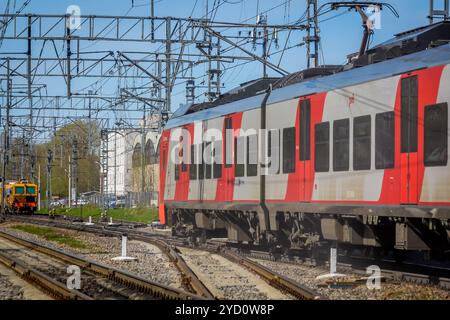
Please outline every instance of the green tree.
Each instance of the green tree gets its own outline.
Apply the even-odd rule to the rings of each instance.
[[[36,145],[37,165],[40,169],[41,175],[41,194],[44,199],[46,193],[47,177],[48,150],[51,150],[53,154],[51,188],[52,186],[52,195],[62,197],[68,197],[69,189],[69,173],[70,161],[77,161],[77,191],[80,193],[90,191],[99,190],[100,177],[99,160],[98,153],[100,138],[99,128],[95,122],[81,121],[75,121],[57,130],[55,135],[48,143]],[[73,159],[73,150],[75,147],[77,154],[76,159]],[[73,184],[76,183],[74,176]]]

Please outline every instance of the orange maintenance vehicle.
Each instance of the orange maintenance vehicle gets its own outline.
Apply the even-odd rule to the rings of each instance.
[[[5,182],[4,186],[5,190],[5,207],[7,213],[34,213],[37,208],[37,196],[38,188],[36,184],[30,183],[26,180],[21,180],[18,182]],[[0,187],[0,202],[3,195],[2,187]]]

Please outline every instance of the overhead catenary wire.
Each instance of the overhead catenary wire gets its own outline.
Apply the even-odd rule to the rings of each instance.
[[[90,83],[80,81],[74,85],[73,94],[82,94],[91,89],[96,94],[106,93],[117,96],[121,95],[121,89],[134,88],[132,92],[142,98],[150,95],[152,82],[147,79],[127,78],[128,75],[138,75],[140,71],[125,65],[119,60],[104,70],[104,74],[114,74],[117,78],[117,82],[113,77],[103,76]],[[281,1],[264,10],[260,10],[261,1],[258,5],[255,16],[242,19],[242,12],[245,7],[245,1],[227,0],[210,0],[211,7],[205,12],[200,13],[200,17],[210,19],[212,24],[216,17],[220,16],[221,8],[228,6],[239,6],[241,18],[238,20],[243,24],[253,19],[260,14],[266,14],[280,8],[284,11],[284,22],[294,26],[303,25],[306,16],[304,12],[291,24],[290,15],[291,0]],[[134,101],[129,97],[124,97],[121,102],[123,109],[117,108],[106,101],[96,100],[97,105],[92,115],[96,116],[109,113],[113,118],[132,118],[134,113],[133,106],[138,105],[138,101]],[[273,40],[269,40],[268,46],[270,50],[269,58],[276,61],[275,65],[283,68],[283,59],[288,51],[305,45],[301,42],[294,42],[291,29],[282,30],[284,43],[281,50],[273,49],[274,45]],[[222,74],[222,84],[226,81],[227,87],[231,85],[241,76],[242,72],[249,64],[255,62],[248,60],[243,62],[221,59],[219,63]],[[78,101],[74,98],[51,102],[55,107],[56,112],[63,113],[63,107],[73,108],[73,114],[83,115],[83,108],[78,108],[86,102]],[[33,68],[33,83],[40,81],[45,83],[46,79],[37,75],[38,68],[47,63],[42,59],[51,43],[44,41],[40,49],[38,61]],[[246,36],[238,37],[232,34],[232,25],[226,25],[226,20],[221,27],[221,32],[228,33],[227,37],[233,40],[236,44],[249,47],[252,43]],[[86,56],[100,54],[102,50],[96,50],[102,42],[94,39],[88,46],[84,46],[77,52],[77,56]],[[196,61],[191,64],[180,63],[176,73],[192,72],[193,68],[200,64],[201,58],[189,57],[191,61]],[[60,51],[59,47],[54,53],[60,61],[50,65],[50,70],[53,71],[63,67],[64,62],[62,55],[66,49],[64,40]],[[170,59],[177,63],[183,55],[187,56],[190,49],[177,57],[182,47],[174,44],[169,52]],[[235,46],[222,44],[221,56],[238,51]],[[126,17],[134,10],[149,3],[135,1],[125,14]],[[40,103],[36,103],[37,116],[46,116],[52,112],[43,107],[39,108]],[[330,10],[324,9],[320,11],[321,23],[339,17],[326,17]],[[34,89],[44,97],[48,95],[47,90],[54,90],[49,85]],[[157,67],[157,62],[143,64],[143,68],[148,71]],[[193,72],[191,78],[197,80],[206,78],[204,74]],[[185,84],[187,80],[179,80],[172,83],[173,89]],[[151,44],[149,51],[160,52],[163,45],[158,46]],[[195,0],[192,7],[191,18],[197,10],[199,1]],[[99,65],[93,64],[82,69],[88,72],[94,69]],[[105,29],[105,35],[114,33],[114,26]],[[17,97],[14,102],[20,105],[26,100]],[[186,26],[190,22],[186,20],[180,24]],[[323,62],[324,60],[323,47],[320,48]],[[174,97],[183,91],[173,91]],[[188,28],[181,29],[185,35]],[[145,57],[151,57],[152,53],[148,53]],[[33,122],[37,123],[40,119],[36,118]],[[271,37],[273,31],[268,33]],[[100,61],[102,58],[95,57]],[[91,50],[87,49],[96,46]],[[177,75],[172,72],[172,76]],[[73,79],[78,79],[75,75]],[[40,102],[44,102],[43,98]],[[15,111],[19,112],[19,108]]]

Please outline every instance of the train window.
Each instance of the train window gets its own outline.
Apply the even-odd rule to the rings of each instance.
[[[349,119],[343,119],[334,121],[333,126],[333,171],[339,172],[340,171],[349,171],[349,127],[350,123]]]
[[[197,164],[198,170],[198,178],[199,180],[203,180],[204,178],[205,169],[204,160],[203,149],[204,151],[203,144],[199,144],[198,147],[198,166]]]
[[[27,194],[35,194],[36,192],[36,188],[33,186],[27,186],[26,189]]]
[[[211,142],[206,142],[204,147],[204,151],[205,155],[204,154],[205,160],[205,179],[211,179],[212,177],[212,152],[211,147],[212,149]]]
[[[180,177],[180,173],[179,169],[180,165],[179,164],[175,164],[175,168],[174,173],[175,177],[175,181],[178,181]]]
[[[315,129],[315,172],[329,172],[329,164],[330,160],[329,155],[330,131],[330,127],[329,122],[322,123],[316,124]]]
[[[184,156],[184,151],[183,147],[180,151],[181,163],[181,170],[182,172],[186,172],[187,170],[187,165],[184,160],[185,160],[184,158],[185,154]]]
[[[418,146],[418,80],[417,76],[402,79],[401,86],[401,153],[410,153],[417,152]]]
[[[15,194],[20,194],[18,195],[23,194],[25,193],[25,188],[21,186],[17,186],[16,188],[15,186]]]
[[[237,137],[235,138],[234,151],[235,173],[235,177],[243,177],[245,174],[245,137]]]
[[[310,99],[300,101],[300,140],[299,138],[300,144],[300,161],[310,160],[310,136],[311,114],[311,106]]]
[[[269,166],[268,173],[271,175],[279,174],[280,172],[280,134],[279,130],[271,130],[269,131],[268,140],[268,152]]]
[[[440,104],[433,105],[425,107],[424,134],[424,158],[425,166],[429,167],[438,166],[446,166],[448,159],[448,103],[442,103]]]
[[[213,178],[216,179],[220,179],[222,176],[222,151],[221,153],[222,145],[222,141],[216,141],[214,142],[213,159]],[[216,161],[219,160],[218,162]]]
[[[224,142],[225,158],[225,168],[231,168],[232,166],[232,147],[233,138],[232,125],[232,118],[225,118],[225,127]]]
[[[197,179],[197,161],[196,152],[197,150],[196,145],[192,144],[191,147],[190,157],[189,176],[190,180],[194,180]]]
[[[376,133],[375,140],[375,165],[376,169],[385,169],[394,168],[395,152],[395,116],[394,112],[385,112],[387,113],[376,114],[376,125],[375,129]]]
[[[353,166],[354,170],[371,170],[371,115],[354,118],[354,133],[353,148]]]
[[[249,135],[251,136],[247,136],[247,176],[251,177],[253,176],[257,176],[258,160],[258,140],[257,135]]]
[[[296,143],[295,139],[296,133],[296,127],[287,128],[283,129],[283,173],[287,174],[295,172],[296,151]]]

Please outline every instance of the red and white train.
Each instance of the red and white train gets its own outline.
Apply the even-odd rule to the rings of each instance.
[[[247,83],[209,104],[191,105],[176,112],[167,124],[160,141],[160,222],[174,227],[175,232],[193,235],[224,236],[233,241],[272,246],[311,249],[331,241],[346,245],[394,250],[416,250],[433,252],[443,256],[448,255],[450,247],[450,191],[449,136],[448,132],[450,92],[450,23],[440,23],[399,34],[393,39],[376,47],[344,66],[327,66],[303,71],[280,79],[266,78]],[[209,140],[205,132],[215,130],[223,133],[222,139]],[[208,162],[198,154],[207,154],[216,159],[219,154],[223,161]],[[269,157],[269,162],[263,161],[262,153]]]

